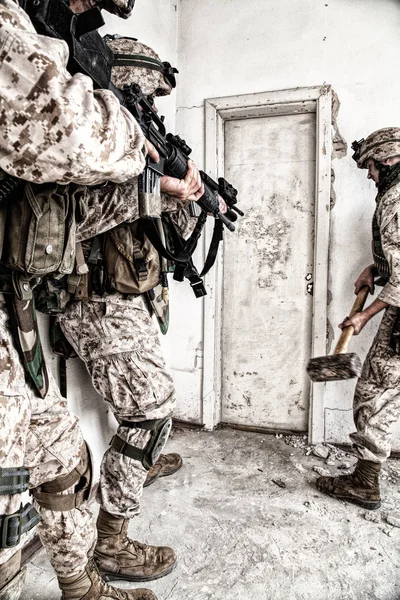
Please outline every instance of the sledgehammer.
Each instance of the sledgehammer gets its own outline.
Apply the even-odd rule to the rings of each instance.
[[[317,382],[339,380],[347,379],[360,376],[362,364],[360,359],[356,353],[346,353],[350,340],[353,336],[354,328],[348,325],[342,332],[332,355],[312,358],[309,362],[307,367],[307,371],[311,379]],[[349,318],[362,311],[364,305],[369,292],[369,286],[363,286],[358,293],[350,313]]]

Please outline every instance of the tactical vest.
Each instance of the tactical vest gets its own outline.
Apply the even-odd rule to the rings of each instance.
[[[0,178],[0,249],[3,280],[7,282],[5,274],[11,270],[19,275],[13,275],[14,289],[16,294],[27,299],[31,294],[26,285],[26,281],[53,274],[58,277],[72,273],[75,262],[75,238],[76,224],[83,210],[81,188],[73,184],[67,185],[59,185],[54,183],[37,185],[3,174]],[[69,49],[69,59],[67,67],[71,75],[80,72],[86,74],[93,80],[95,88],[113,88],[110,78],[113,56],[111,51],[96,30],[104,24],[100,10],[94,8],[76,16],[64,0],[21,0],[20,4],[30,18],[34,27],[39,34],[61,39],[67,42]]]
[[[72,273],[76,260],[76,250],[75,241],[76,223],[82,209],[81,187],[71,184],[66,186],[53,183],[40,185],[32,184],[0,172],[0,290],[4,292],[10,318],[10,326],[16,346],[29,379],[41,397],[46,395],[48,387],[47,372],[39,336],[32,290],[45,276],[61,277]],[[98,9],[92,9],[80,15],[73,14],[67,3],[62,0],[21,0],[20,5],[26,11],[38,33],[66,41],[69,48],[69,61],[67,67],[71,74],[81,72],[91,77],[96,88],[112,88],[110,80],[112,53],[96,30],[105,23]],[[56,291],[56,297],[61,299],[66,291],[53,286]]]

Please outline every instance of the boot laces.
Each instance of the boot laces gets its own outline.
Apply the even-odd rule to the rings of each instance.
[[[93,558],[90,562],[90,569],[95,572],[100,582],[99,590],[101,594],[108,595],[109,597],[111,591],[115,600],[129,600],[126,592],[119,588],[115,588],[107,584],[102,578],[96,564]]]

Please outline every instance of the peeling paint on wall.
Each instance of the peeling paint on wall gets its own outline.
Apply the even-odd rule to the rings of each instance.
[[[333,210],[334,206],[335,208],[336,200],[336,194],[334,189],[335,173],[333,168],[331,168],[331,179],[330,198],[330,210]]]
[[[346,156],[347,152],[347,143],[340,133],[337,122],[337,119],[340,106],[340,102],[336,93],[332,88],[332,160],[336,158],[340,159]],[[333,167],[331,170],[331,182],[330,205],[330,210],[334,209],[336,202],[336,194],[334,189],[335,173]]]
[[[347,144],[345,140],[341,134],[338,127],[337,120],[339,110],[340,106],[340,102],[336,93],[332,88],[332,128],[333,132],[332,139],[332,159],[336,158],[340,159],[347,155]]]
[[[328,318],[327,323],[327,333],[326,348],[327,354],[329,354],[331,350],[332,343],[334,338],[334,329],[331,323]]]

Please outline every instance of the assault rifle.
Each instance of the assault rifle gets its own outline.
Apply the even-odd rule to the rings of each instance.
[[[219,178],[218,183],[201,170],[200,175],[204,185],[204,195],[196,202],[191,203],[191,214],[198,217],[196,225],[189,239],[185,241],[176,233],[173,245],[179,250],[173,254],[167,249],[160,220],[160,208],[152,211],[150,207],[153,198],[160,198],[160,180],[164,174],[180,179],[184,178],[188,169],[188,160],[192,150],[179,136],[166,133],[163,117],[158,115],[153,106],[152,98],[144,95],[137,83],[122,88],[122,102],[135,118],[147,139],[154,145],[161,159],[156,163],[147,155],[145,171],[139,176],[140,203],[141,207],[140,212],[147,236],[163,258],[175,263],[174,279],[181,282],[186,276],[197,298],[204,296],[206,292],[202,278],[214,264],[220,243],[223,238],[223,228],[224,224],[231,232],[235,230],[233,222],[237,220],[237,215],[244,216],[243,212],[237,207],[237,191],[225,178]],[[191,258],[201,234],[209,213],[215,217],[214,231],[204,267],[199,274]],[[227,205],[227,211],[224,215],[220,210],[218,194],[222,197]]]
[[[136,84],[132,84],[121,90],[124,98],[123,102],[126,107],[133,115],[139,124],[145,136],[156,148],[160,156],[160,162],[154,163],[148,156],[142,184],[144,193],[150,193],[159,192],[159,181],[162,175],[168,175],[180,179],[184,178],[188,169],[188,160],[192,150],[183,139],[176,135],[167,134],[163,120],[154,109],[151,100],[141,92],[140,87]],[[220,219],[225,226],[231,231],[235,230],[233,223],[237,219],[237,215],[244,216],[243,212],[237,207],[237,190],[223,178],[219,178],[217,183],[204,172],[200,170],[200,175],[203,182],[205,191],[202,197],[196,203],[204,212],[213,214],[216,219]],[[225,200],[228,210],[226,214],[222,214],[219,208],[218,194]]]

